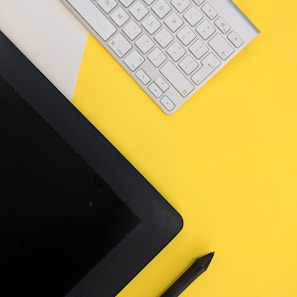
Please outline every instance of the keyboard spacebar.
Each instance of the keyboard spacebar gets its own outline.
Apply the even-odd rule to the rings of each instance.
[[[99,9],[97,9],[91,1],[75,0],[67,0],[69,3],[81,16],[98,34],[105,42],[116,30],[116,29],[113,25],[103,14]]]
[[[186,97],[194,88],[193,86],[178,69],[171,61],[168,61],[160,70],[160,71],[166,78],[176,89],[183,97]]]

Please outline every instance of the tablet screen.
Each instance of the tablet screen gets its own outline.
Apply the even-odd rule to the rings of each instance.
[[[17,296],[27,291],[30,296],[59,297],[64,295],[139,223],[140,219],[133,211],[118,198],[116,194],[68,144],[4,81],[0,79],[0,148],[0,259],[1,283],[5,284],[12,294],[6,296]]]

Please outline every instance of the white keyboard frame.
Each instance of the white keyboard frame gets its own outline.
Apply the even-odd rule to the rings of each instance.
[[[145,54],[143,64],[136,70],[131,70],[124,61],[128,54],[135,50],[140,52],[138,47],[136,47],[135,43],[131,43],[131,47],[128,52],[121,58],[112,50],[109,44],[110,40],[119,32],[123,31],[123,26],[119,28],[114,24],[116,31],[103,20],[98,20],[96,12],[96,1],[84,0],[61,0],[78,18],[97,39],[133,78],[143,89],[156,104],[168,115],[174,113],[186,102],[220,70],[235,56],[242,50],[258,35],[259,31],[247,18],[231,0],[204,0],[200,5],[193,3],[198,1],[192,1],[194,6],[198,7],[208,3],[214,7],[218,14],[211,22],[217,19],[218,16],[222,16],[232,28],[229,33],[234,30],[241,38],[243,42],[239,47],[232,46],[234,50],[225,60],[221,60],[216,52],[211,49],[209,45],[210,50],[201,59],[196,61],[201,65],[191,75],[199,71],[202,66],[201,61],[207,56],[204,62],[211,67],[217,67],[200,82],[198,77],[195,81],[200,83],[195,84],[194,81],[188,78],[189,84],[177,75],[169,75],[175,70],[173,65],[182,72],[178,65],[182,59],[177,62],[170,63],[167,61],[172,60],[168,55],[160,68],[155,68]],[[170,76],[165,78],[165,82],[171,87],[169,89],[159,94],[160,89],[159,85],[155,84],[156,79],[163,73]],[[143,68],[149,76],[149,80],[144,83],[140,81],[138,70]],[[176,35],[185,25],[189,25],[184,18],[184,24],[172,35]],[[148,34],[143,27],[142,32],[136,39],[136,40],[144,33]],[[166,17],[170,15],[173,11],[178,14],[174,7]],[[152,7],[158,0],[154,0],[152,4],[146,7]],[[214,28],[223,36],[228,34],[221,33],[217,27]],[[204,19],[209,20],[205,14],[202,20],[198,22],[201,23]],[[218,33],[215,33],[204,43],[206,43]],[[157,34],[161,28],[159,28],[153,35]],[[185,85],[184,96],[181,95]],[[170,0],[164,0],[165,2],[170,3]],[[141,23],[145,19],[148,15],[141,20]],[[218,43],[220,39],[213,41]],[[216,63],[219,58],[220,64]],[[194,86],[192,91],[190,85]],[[125,36],[125,33],[121,33]]]

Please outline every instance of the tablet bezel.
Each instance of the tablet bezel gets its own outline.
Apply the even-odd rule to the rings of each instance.
[[[141,222],[101,261],[65,296],[69,297],[79,297],[115,296],[175,237],[182,228],[183,224],[182,217],[131,164],[58,90],[22,53],[0,30],[0,75],[27,100],[27,101],[69,144],[110,186],[117,195],[126,204],[141,218]]]

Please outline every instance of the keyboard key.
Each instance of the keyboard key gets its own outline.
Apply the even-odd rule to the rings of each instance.
[[[148,32],[148,33],[152,34],[154,33],[160,28],[161,24],[153,15],[151,15],[145,19],[142,23],[142,25]]]
[[[168,48],[167,52],[171,57],[174,61],[178,61],[186,52],[184,48],[177,42],[175,42]]]
[[[191,7],[184,15],[185,18],[191,26],[195,26],[203,17],[203,15],[195,7]]]
[[[171,3],[177,10],[181,13],[191,4],[190,1],[191,0],[172,0]]]
[[[206,44],[199,39],[193,43],[189,48],[189,49],[194,56],[198,59],[200,59],[204,54],[208,52],[209,48],[205,45]]]
[[[108,0],[110,1],[102,0],[98,0],[97,2],[100,7],[107,13],[109,13],[117,4],[118,3],[114,0]]]
[[[122,7],[118,7],[111,15],[111,19],[119,26],[121,26],[129,19],[129,15],[124,11]]]
[[[206,20],[204,20],[201,24],[200,23],[196,29],[196,30],[204,40],[208,39],[215,31],[215,28]]]
[[[190,75],[194,70],[198,68],[198,63],[189,55],[188,54],[179,64],[179,65],[187,75]]]
[[[108,44],[112,49],[119,57],[123,57],[132,47],[132,46],[127,40],[121,33],[118,33],[115,37],[114,36]]]
[[[179,39],[185,46],[192,42],[196,37],[196,34],[187,26],[183,27],[178,33],[177,36]]]
[[[202,61],[202,66],[191,78],[195,84],[199,85],[200,84],[221,64],[219,60],[215,57],[213,53],[209,53]]]
[[[163,48],[167,47],[167,45],[169,45],[173,39],[174,39],[172,35],[167,29],[163,28],[155,35],[155,39],[161,46]]]
[[[147,73],[142,69],[141,69],[137,71],[136,74],[136,75],[140,80],[143,84],[147,85],[150,81],[151,79]]]
[[[185,97],[190,94],[190,93],[194,88],[193,86],[178,69],[171,61],[168,61],[160,70],[160,71],[172,85],[183,97]]]
[[[209,19],[213,20],[218,14],[218,13],[212,5],[207,2],[208,3],[205,3],[202,7],[202,11],[206,14]]]
[[[175,32],[183,23],[182,19],[175,13],[173,13],[168,17],[166,18],[165,23],[172,32]]]
[[[155,81],[155,82],[160,88],[164,93],[169,87],[169,86],[162,77],[159,76]]]
[[[139,21],[143,19],[145,15],[147,15],[149,11],[148,10],[140,1],[137,1],[130,9],[131,14]]]
[[[140,54],[135,50],[134,50],[124,59],[124,63],[129,67],[131,71],[135,71],[144,61],[144,59],[142,55]]]
[[[145,54],[154,46],[154,42],[145,34],[143,34],[135,43],[138,48]]]
[[[160,101],[163,106],[169,111],[171,111],[175,108],[175,104],[166,96],[164,96]]]
[[[156,14],[158,17],[162,19],[163,18],[168,14],[171,9],[171,7],[163,0],[158,0],[152,7],[152,9]]]
[[[161,89],[153,82],[148,88],[149,88],[149,89],[156,98],[159,98],[163,93]]]
[[[131,21],[125,26],[123,30],[125,33],[130,39],[131,40],[133,40],[142,32],[140,27],[132,20],[133,21]]]
[[[215,25],[218,27],[221,32],[225,34],[226,33],[230,30],[231,27],[230,26],[222,17],[218,17],[216,21],[215,20]]]
[[[235,47],[239,48],[244,42],[244,40],[234,31],[233,31],[227,36],[228,38],[232,43]]]
[[[233,47],[219,34],[216,34],[209,42],[209,44],[214,50],[221,58],[222,60],[226,60],[234,51]]]
[[[155,48],[148,56],[148,58],[152,64],[156,66],[154,67],[159,67],[166,59],[167,58],[165,54],[158,48]]]

